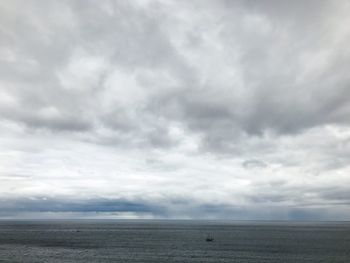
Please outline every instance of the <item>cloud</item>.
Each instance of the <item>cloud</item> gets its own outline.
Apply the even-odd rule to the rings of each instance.
[[[348,48],[350,37],[348,12],[350,7],[347,2],[312,1],[288,3],[270,0],[263,4],[255,1],[133,1],[106,1],[97,4],[91,1],[62,1],[58,3],[44,3],[37,1],[5,1],[0,4],[0,176],[0,196],[16,200],[29,200],[43,193],[56,205],[62,202],[68,208],[59,212],[76,211],[89,207],[89,203],[72,204],[64,200],[90,200],[93,208],[106,207],[101,200],[119,200],[144,205],[157,203],[162,207],[174,207],[160,215],[147,207],[142,213],[153,213],[157,216],[226,217],[240,214],[244,217],[264,217],[256,205],[272,208],[271,217],[287,218],[292,208],[284,209],[281,205],[293,206],[296,217],[313,217],[307,212],[301,212],[312,204],[317,206],[317,216],[324,218],[348,201],[340,186],[348,184],[350,93],[348,71],[350,62]],[[181,200],[195,205],[176,206],[172,200]],[[33,204],[14,201],[14,206],[25,207]]]
[[[237,133],[262,134],[266,130],[287,134],[322,125],[335,123],[348,124],[348,87],[346,45],[349,35],[338,28],[330,29],[336,17],[345,19],[341,4],[335,6],[326,2],[318,3],[317,8],[312,8],[315,3],[303,4],[297,3],[288,5],[271,2],[268,6],[236,1],[224,8],[223,3],[219,1],[212,14],[209,3],[199,5],[199,11],[191,21],[175,15],[168,19],[162,19],[171,8],[184,8],[172,2],[169,6],[155,3],[142,7],[128,3],[107,1],[100,5],[62,2],[56,5],[42,5],[34,1],[23,12],[17,9],[18,2],[5,5],[3,47],[7,59],[3,65],[7,72],[3,77],[5,95],[13,100],[12,104],[3,106],[1,112],[3,117],[20,121],[29,126],[63,130],[85,130],[101,125],[123,133],[126,128],[142,133],[133,135],[147,138],[153,144],[170,144],[155,141],[145,125],[152,126],[162,122],[164,130],[174,121],[181,122],[193,132],[204,134],[204,144],[211,145],[213,140],[219,143],[229,143],[237,137]],[[204,28],[197,32],[196,41],[190,41],[195,28],[199,24]],[[10,18],[22,14],[22,23],[11,23]],[[188,4],[187,16],[195,7]],[[312,10],[312,16],[304,10]],[[174,28],[174,22],[180,23]],[[314,19],[311,25],[310,16]]]
[[[171,218],[184,219],[191,219],[195,218],[208,219],[227,219],[244,220],[251,219],[264,220],[273,218],[280,220],[318,220],[322,219],[345,220],[348,215],[348,211],[334,209],[313,207],[309,208],[279,207],[261,207],[231,206],[222,204],[218,205],[208,204],[195,204],[182,200],[173,200],[168,203],[160,205],[149,203],[139,202],[132,202],[125,200],[101,199],[76,200],[58,199],[49,199],[42,197],[29,199],[19,199],[1,200],[1,209],[0,216],[3,218],[19,218],[23,219],[54,218],[112,218],[116,219],[125,218],[158,218],[167,219]]]
[[[138,203],[122,200],[106,200],[102,199],[92,200],[64,200],[48,199],[43,197],[41,198],[24,199],[14,200],[14,199],[2,201],[2,211],[11,212],[98,212],[149,212],[157,209],[148,206],[144,204]]]
[[[248,169],[251,168],[262,168],[266,167],[266,164],[258,160],[253,159],[251,160],[247,160],[242,163],[243,167],[248,168]]]

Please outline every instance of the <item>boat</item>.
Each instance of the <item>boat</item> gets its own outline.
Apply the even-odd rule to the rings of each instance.
[[[214,241],[214,238],[208,234],[206,238],[206,242],[210,242]]]

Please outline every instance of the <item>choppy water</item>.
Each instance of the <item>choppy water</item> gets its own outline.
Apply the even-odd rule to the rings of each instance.
[[[245,262],[276,262],[280,263],[287,262],[350,262],[350,223],[300,223],[262,222],[179,221],[60,221],[10,222],[0,221],[0,262]],[[206,242],[205,238],[208,232],[215,238],[214,242]]]

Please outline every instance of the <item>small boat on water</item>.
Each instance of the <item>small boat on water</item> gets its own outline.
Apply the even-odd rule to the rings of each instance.
[[[206,242],[210,242],[214,241],[214,238],[208,234],[206,238]]]

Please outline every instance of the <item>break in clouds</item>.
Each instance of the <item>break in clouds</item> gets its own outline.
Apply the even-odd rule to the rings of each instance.
[[[350,165],[350,26],[350,3],[346,1],[94,1],[8,1],[0,2],[0,218],[90,217],[119,218],[184,218],[349,220],[350,216],[349,203]]]

